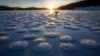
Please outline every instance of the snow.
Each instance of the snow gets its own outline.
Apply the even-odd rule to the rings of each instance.
[[[30,40],[31,39],[36,39],[38,37],[36,35],[32,34],[28,34],[23,36],[22,35],[22,39]]]
[[[10,39],[9,36],[0,36],[0,42],[4,42]]]
[[[43,35],[45,35],[45,37],[55,38],[56,37],[60,37],[61,34],[58,32],[47,32]]]
[[[43,30],[40,28],[33,28],[29,30],[32,32],[41,32]]]
[[[9,47],[9,49],[14,50],[20,50],[24,49],[30,45],[25,41],[17,41],[12,43],[11,43]]]
[[[0,42],[5,42],[11,38],[7,35],[7,32],[3,31],[1,32],[0,33]]]
[[[53,25],[50,24],[46,25],[46,28],[56,28],[56,25]]]
[[[33,47],[33,50],[37,52],[46,52],[52,49],[52,46],[50,44],[46,43],[41,43]]]
[[[100,30],[100,26],[94,26],[90,28],[91,30],[95,31],[99,31]]]
[[[14,26],[13,27],[9,27],[4,30],[10,30],[8,31],[15,30],[18,28]]]
[[[36,38],[38,39],[34,39],[33,42],[34,44],[38,44],[46,42],[46,39],[42,38]]]
[[[74,44],[70,43],[60,43],[60,46],[59,47],[64,50],[70,52],[74,52],[78,50],[78,46],[77,48]]]
[[[63,42],[68,42],[66,43],[70,42],[68,43],[73,42],[75,41],[75,38],[70,37],[72,36],[66,35],[64,35],[60,37],[60,40]]]
[[[18,33],[23,33],[28,32],[28,29],[20,29],[15,31]]]
[[[89,39],[82,39],[80,42],[84,47],[89,48],[97,48],[98,47],[98,43],[96,41]]]

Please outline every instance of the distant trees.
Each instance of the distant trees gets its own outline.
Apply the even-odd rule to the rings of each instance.
[[[12,8],[7,6],[0,6],[0,10],[12,10]]]
[[[12,7],[4,6],[0,6],[0,10],[45,10],[47,8],[42,8],[30,7],[26,8],[16,7]]]
[[[69,9],[73,9],[77,7],[82,7],[95,6],[100,5],[100,1],[98,0],[83,0],[75,3],[73,3],[59,7],[58,9],[64,10]]]

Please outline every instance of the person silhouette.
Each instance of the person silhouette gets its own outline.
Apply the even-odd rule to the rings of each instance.
[[[59,12],[60,11],[55,11],[55,17],[57,17]]]

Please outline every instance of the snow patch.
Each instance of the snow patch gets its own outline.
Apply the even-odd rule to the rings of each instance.
[[[30,45],[25,41],[17,41],[12,43],[11,43],[9,47],[9,49],[14,50],[20,50],[24,49]]]
[[[98,43],[96,41],[89,39],[82,39],[80,42],[84,47],[89,48],[97,48],[98,47]]]
[[[70,43],[60,43],[60,48],[64,50],[69,52],[73,52],[78,50],[78,46],[77,48],[74,44]]]
[[[46,43],[41,43],[33,47],[33,50],[37,52],[46,52],[52,49],[52,46],[50,44]]]

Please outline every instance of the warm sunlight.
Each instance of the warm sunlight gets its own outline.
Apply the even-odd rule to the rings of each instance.
[[[48,7],[50,14],[53,14],[55,8],[55,4],[53,2],[49,2]]]
[[[53,10],[54,9],[54,5],[53,4],[49,4],[49,10]]]
[[[50,14],[53,14],[54,9],[54,5],[50,4],[49,7]]]

